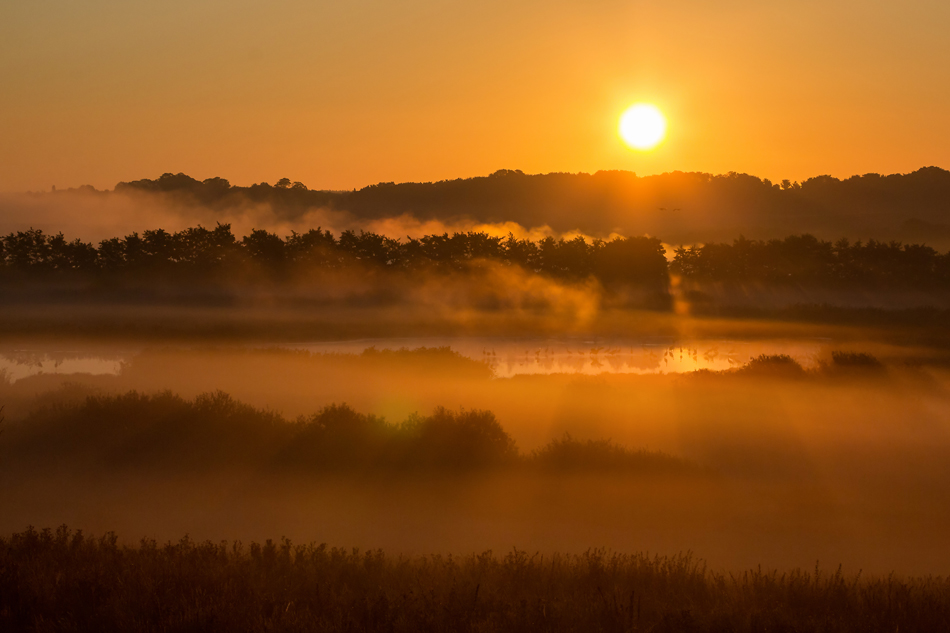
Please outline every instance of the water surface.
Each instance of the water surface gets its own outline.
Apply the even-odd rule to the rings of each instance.
[[[788,354],[807,368],[817,365],[819,359],[830,354],[831,344],[827,339],[748,341],[705,339],[690,340],[652,339],[554,338],[442,337],[414,337],[410,338],[370,338],[336,341],[307,341],[285,344],[280,347],[319,353],[358,354],[369,348],[384,350],[448,347],[469,358],[487,363],[499,379],[519,375],[540,375],[560,373],[591,375],[606,373],[647,374],[690,372],[703,369],[717,371],[739,367],[758,354]],[[11,382],[36,374],[65,374],[118,375],[124,365],[145,347],[60,349],[39,345],[30,347],[0,349],[0,372]],[[268,345],[251,345],[260,348]]]

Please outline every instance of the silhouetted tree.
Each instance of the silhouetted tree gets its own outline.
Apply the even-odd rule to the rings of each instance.
[[[754,281],[778,283],[838,285],[859,284],[866,286],[894,286],[925,287],[944,284],[948,281],[945,271],[947,257],[924,245],[904,245],[898,242],[883,243],[874,240],[851,243],[844,238],[833,243],[806,234],[768,242],[748,240],[741,237],[730,244],[710,243],[703,246],[677,249],[670,271],[688,278],[721,281]]]
[[[664,247],[658,238],[640,237],[618,238],[602,244],[593,255],[592,270],[597,277],[606,283],[622,283],[646,285],[658,288],[667,288],[669,280],[669,276]]]
[[[290,257],[295,263],[303,265],[329,268],[336,267],[339,263],[338,243],[330,231],[324,231],[319,227],[302,234],[292,231],[291,236],[287,238],[286,249]]]
[[[274,270],[283,269],[285,262],[285,253],[286,247],[285,243],[278,235],[262,230],[254,229],[249,235],[245,236],[241,244],[245,252],[254,261],[267,268]]]

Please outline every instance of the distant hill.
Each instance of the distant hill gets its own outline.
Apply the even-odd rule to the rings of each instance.
[[[488,176],[426,183],[381,183],[352,191],[319,191],[285,179],[273,185],[262,183],[240,188],[219,177],[200,181],[183,174],[167,173],[158,178],[119,183],[114,191],[173,197],[177,202],[219,209],[226,220],[227,209],[250,202],[268,204],[280,219],[293,219],[318,206],[349,212],[355,219],[376,219],[407,214],[421,220],[450,221],[464,219],[493,223],[513,221],[527,227],[548,226],[559,232],[575,230],[603,238],[614,231],[625,235],[650,234],[677,243],[731,239],[740,234],[755,238],[768,238],[806,232],[830,239],[839,237],[916,240],[931,237],[939,241],[950,240],[950,171],[935,167],[925,167],[908,174],[867,174],[842,180],[829,176],[818,176],[799,183],[775,183],[745,174],[669,173],[643,177],[625,171],[602,171],[592,174],[555,173],[531,175],[515,170],[500,170]]]

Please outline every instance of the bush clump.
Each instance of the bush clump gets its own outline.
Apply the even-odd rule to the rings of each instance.
[[[531,454],[530,459],[535,465],[547,471],[567,473],[581,471],[621,471],[645,473],[681,473],[696,472],[696,466],[684,460],[659,452],[641,450],[633,451],[610,440],[588,440],[584,442],[578,440],[566,433],[562,438],[556,439]]]
[[[416,469],[467,470],[515,463],[519,457],[514,441],[501,426],[490,411],[471,410],[455,412],[439,407],[429,416],[413,415],[399,425],[388,424],[383,418],[356,412],[345,404],[329,406],[300,422],[300,429],[276,460],[277,468],[296,470],[345,470],[375,468],[410,470]]]
[[[836,368],[852,370],[861,370],[879,372],[884,370],[884,366],[877,358],[872,355],[867,353],[855,352],[833,351],[832,356],[833,363]]]
[[[750,361],[738,371],[743,374],[753,376],[788,378],[802,377],[806,374],[804,369],[798,361],[786,354],[769,355],[762,354],[749,360]]]
[[[9,452],[12,458],[39,464],[74,465],[82,463],[97,469],[122,469],[164,466],[172,466],[185,471],[245,463],[271,450],[288,439],[288,426],[279,414],[260,410],[235,400],[222,391],[202,394],[190,401],[168,391],[150,395],[131,391],[125,394],[108,396],[90,396],[78,403],[66,402],[34,410],[11,431]]]

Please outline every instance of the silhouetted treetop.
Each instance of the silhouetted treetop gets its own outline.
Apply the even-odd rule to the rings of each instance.
[[[664,249],[657,238],[640,237],[587,241],[580,236],[571,240],[545,238],[537,242],[508,236],[504,239],[481,232],[447,233],[402,241],[371,232],[344,231],[337,237],[319,227],[304,233],[293,232],[285,238],[258,228],[239,240],[233,235],[230,224],[218,224],[213,230],[198,225],[172,234],[160,229],[101,241],[98,247],[79,241],[67,242],[63,235],[48,236],[38,229],[11,233],[0,239],[0,280],[53,275],[121,275],[169,277],[183,281],[217,278],[226,279],[235,274],[254,272],[281,275],[317,270],[372,269],[399,271],[467,271],[491,261],[554,277],[582,279],[595,274],[607,285],[628,284],[651,287],[665,292],[668,276]]]
[[[807,234],[766,241],[749,240],[741,236],[732,243],[710,243],[700,246],[677,248],[670,269],[672,273],[690,279],[713,281],[764,282],[786,284],[816,284],[912,287],[946,287],[950,280],[950,253],[941,254],[931,247],[897,242],[860,241],[853,243],[844,238],[832,243]]]
[[[640,236],[588,241],[580,236],[569,240],[547,237],[537,241],[520,239],[511,234],[505,238],[472,231],[429,235],[402,241],[371,232],[343,231],[338,237],[322,227],[284,237],[257,228],[238,240],[227,223],[212,228],[192,227],[173,233],[157,229],[101,241],[98,246],[77,240],[69,241],[61,234],[50,236],[35,228],[0,237],[0,280],[14,281],[57,277],[74,279],[121,275],[130,278],[163,279],[185,283],[207,279],[225,280],[246,275],[264,275],[273,280],[304,275],[321,270],[469,272],[494,263],[560,279],[581,280],[593,277],[607,288],[634,285],[667,294],[670,274],[694,281],[836,286],[950,288],[950,256],[925,245],[874,241],[825,241],[808,234],[764,241],[740,237],[731,243],[715,243],[677,248],[670,263],[660,238]]]

